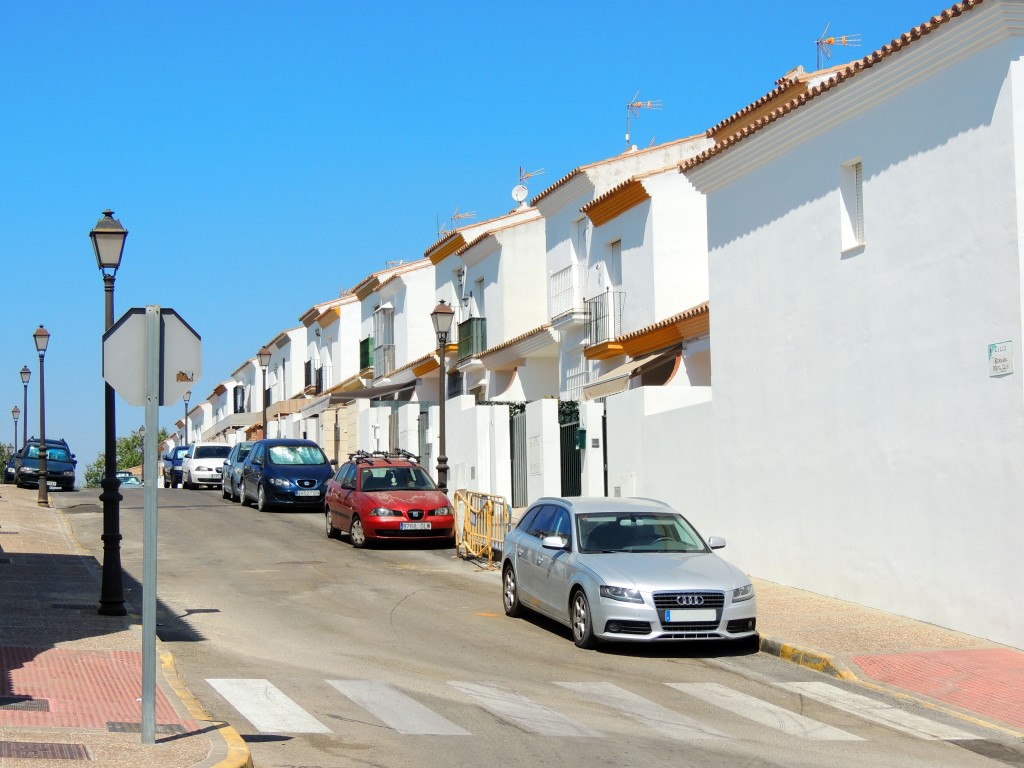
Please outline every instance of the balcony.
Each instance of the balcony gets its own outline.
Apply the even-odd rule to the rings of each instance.
[[[373,351],[373,375],[375,379],[383,376],[387,373],[394,370],[395,366],[395,344],[377,346]]]
[[[486,330],[486,318],[471,318],[459,324],[458,329],[458,345],[457,360],[479,356],[487,347]]]
[[[589,345],[595,345],[614,340],[621,334],[621,322],[625,297],[625,291],[608,291],[585,301],[589,339]]]
[[[585,307],[582,299],[585,282],[586,269],[584,264],[573,264],[558,271],[551,275],[549,286],[549,297],[550,315],[554,327],[579,324],[585,321]]]

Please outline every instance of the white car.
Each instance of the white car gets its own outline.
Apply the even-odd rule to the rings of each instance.
[[[726,546],[724,539],[713,536],[705,541],[684,517],[661,501],[628,498],[542,498],[536,501],[504,539],[502,588],[505,614],[518,617],[527,608],[570,627],[577,646],[591,649],[600,641],[735,640],[756,643],[756,600],[751,579],[712,551]]]
[[[222,467],[230,451],[231,445],[224,443],[201,442],[190,445],[182,463],[182,484],[185,489],[192,489],[205,486],[218,487],[222,485]]]

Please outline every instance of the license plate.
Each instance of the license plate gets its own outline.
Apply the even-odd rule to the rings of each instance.
[[[296,490],[296,496],[310,497],[313,496],[319,496],[320,494],[319,490]]]
[[[58,483],[55,481],[47,481],[47,486],[51,488],[55,488],[58,487]]]
[[[404,522],[400,524],[400,530],[430,530],[433,525],[429,522]]]
[[[712,622],[717,620],[717,611],[713,608],[705,609],[665,610],[665,623],[680,622]]]

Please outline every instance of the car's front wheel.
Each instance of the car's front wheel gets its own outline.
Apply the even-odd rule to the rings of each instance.
[[[270,505],[266,495],[266,492],[262,484],[257,487],[257,495],[256,506],[258,511],[263,512],[267,511]]]
[[[232,501],[237,503],[241,501],[241,494],[239,488],[235,484],[232,479],[230,482],[230,497]]]
[[[362,548],[366,546],[367,542],[367,538],[361,521],[359,517],[354,515],[350,524],[349,535],[350,542],[354,548]]]
[[[594,649],[598,642],[593,629],[593,620],[589,606],[589,602],[583,589],[579,588],[573,594],[570,605],[570,616],[572,632],[576,646],[585,649]]]
[[[231,493],[228,484],[222,481],[222,499],[231,499]]]
[[[523,613],[523,609],[518,596],[518,588],[516,576],[514,569],[511,564],[506,564],[504,569],[502,581],[503,587],[503,601],[505,614],[510,617],[520,617]]]

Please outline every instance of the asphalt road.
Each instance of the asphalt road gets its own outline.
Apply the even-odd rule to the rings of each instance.
[[[592,652],[577,650],[566,629],[542,619],[508,619],[502,612],[499,575],[458,559],[452,549],[402,545],[362,550],[326,537],[321,513],[281,511],[264,513],[223,500],[219,491],[159,490],[158,634],[189,688],[215,718],[229,721],[248,742],[258,768],[336,768],[342,766],[413,766],[435,768],[486,763],[536,768],[547,765],[753,767],[887,766],[967,768],[998,765],[957,745],[957,736],[942,729],[966,727],[909,704],[858,689],[769,656],[711,643],[606,648]],[[141,611],[143,491],[131,488],[122,504],[122,559],[129,610]],[[930,737],[821,702],[820,694],[835,691],[887,701],[899,712],[924,718],[939,730]],[[61,496],[80,542],[102,560],[100,511],[85,493]]]

